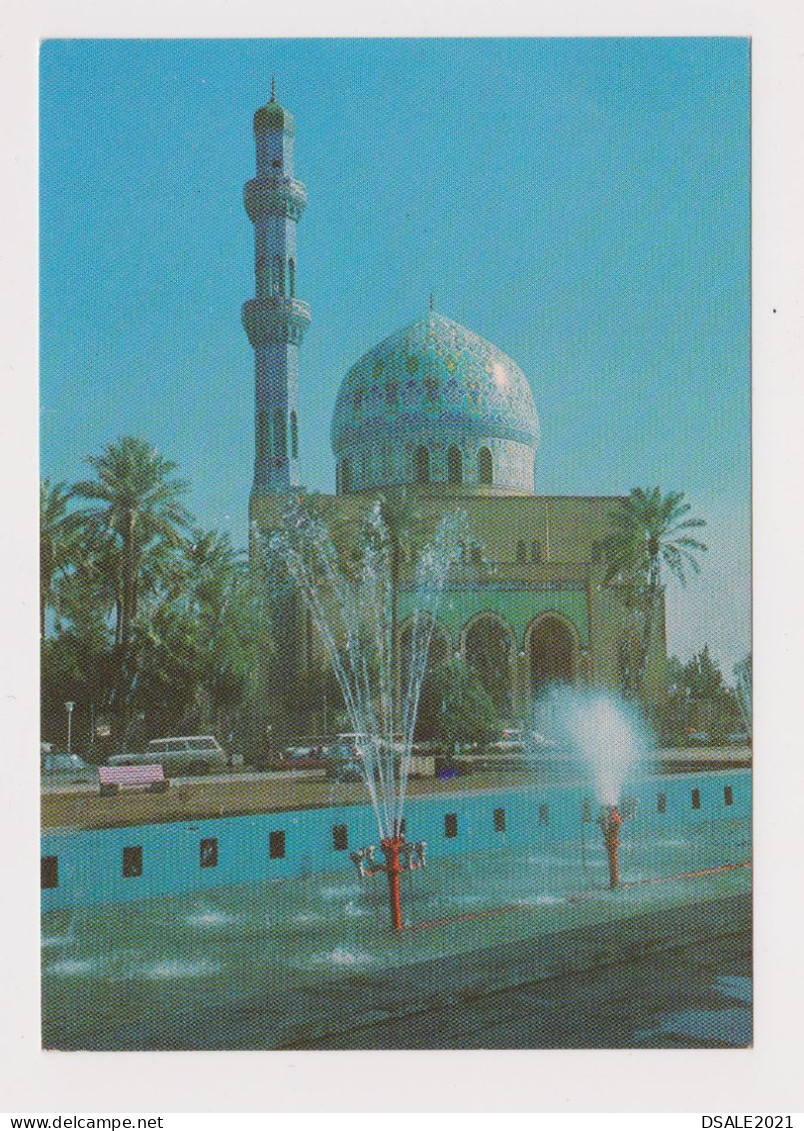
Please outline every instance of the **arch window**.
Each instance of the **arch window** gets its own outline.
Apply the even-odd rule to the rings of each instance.
[[[274,409],[274,433],[273,437],[275,448],[274,454],[278,463],[282,462],[286,459],[287,451],[284,415],[281,409]]]
[[[462,454],[460,448],[454,445],[449,447],[447,454],[447,477],[449,485],[461,485],[463,477],[463,469]]]
[[[493,480],[493,464],[492,453],[488,447],[482,447],[478,453],[478,475],[480,484],[492,484]]]
[[[424,485],[430,483],[430,454],[428,448],[422,445],[416,448],[414,455],[414,471],[416,483]]]
[[[281,255],[276,255],[275,259],[276,275],[276,279],[278,287],[278,292],[279,296],[284,297],[285,293],[285,275],[283,259]]]
[[[295,259],[291,257],[288,262],[288,273],[289,293],[291,298],[295,297],[296,289],[296,268]]]
[[[290,415],[290,431],[291,453],[291,458],[295,459],[298,458],[298,433],[297,416],[295,411],[292,411]]]

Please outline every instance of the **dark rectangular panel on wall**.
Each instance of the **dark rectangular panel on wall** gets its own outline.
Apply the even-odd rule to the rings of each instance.
[[[539,804],[538,815],[539,823],[546,824],[549,822],[549,810],[547,804]]]
[[[693,809],[700,809],[701,805],[700,796],[700,790],[696,788],[692,790],[691,803]]]
[[[218,863],[218,838],[205,838],[200,841],[200,866],[203,868],[212,867],[216,867]]]
[[[657,797],[657,810],[660,814],[666,812],[667,804],[666,793],[660,792]]]
[[[457,836],[458,828],[458,821],[457,814],[453,813],[447,813],[444,818],[444,834],[446,838],[453,838]]]
[[[58,887],[59,878],[58,869],[58,856],[53,855],[49,856],[41,857],[41,878],[40,885],[42,889],[54,888]]]
[[[494,810],[494,827],[495,831],[504,833],[506,830],[506,814],[504,808],[498,808]]]
[[[276,830],[269,833],[269,858],[276,859],[284,858],[285,854],[285,834],[284,830]]]
[[[724,787],[724,804],[727,806],[731,806],[733,803],[733,793],[732,788],[729,784]]]
[[[124,878],[138,877],[142,875],[143,867],[142,846],[123,847],[122,874]]]
[[[334,851],[343,851],[348,849],[348,826],[345,824],[334,825],[332,830],[333,844]]]

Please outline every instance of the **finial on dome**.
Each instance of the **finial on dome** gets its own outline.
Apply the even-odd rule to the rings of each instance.
[[[430,311],[434,313],[435,307],[435,301],[434,294],[431,290],[430,297]]]
[[[272,75],[271,100],[270,98],[270,102],[277,102],[276,95],[276,89],[275,76]]]

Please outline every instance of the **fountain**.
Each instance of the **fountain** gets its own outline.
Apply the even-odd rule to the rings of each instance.
[[[374,859],[377,847],[370,845],[350,855],[361,877],[387,872],[392,922],[396,931],[403,928],[398,876],[425,866],[426,845],[405,840],[403,817],[419,698],[439,601],[451,568],[462,558],[465,545],[471,544],[466,513],[458,510],[443,517],[430,544],[422,552],[415,575],[417,597],[413,617],[411,651],[406,687],[398,698],[394,693],[394,547],[378,501],[371,509],[366,524],[361,560],[352,577],[344,569],[325,523],[297,500],[268,542],[269,553],[284,563],[314,621],[338,681],[357,741],[359,760],[378,826],[384,864]]]
[[[746,732],[750,738],[752,734],[753,718],[752,695],[752,660],[750,655],[735,666],[734,671],[736,679],[736,697]]]
[[[636,803],[633,798],[622,798],[624,782],[650,746],[650,732],[635,707],[627,704],[612,693],[553,687],[548,694],[549,713],[559,744],[577,754],[581,762],[592,774],[596,796],[600,806],[597,823],[601,830],[608,863],[610,889],[620,885],[619,861],[620,831],[624,821],[635,817]]]
[[[602,831],[607,855],[609,874],[609,886],[613,889],[618,887],[620,882],[619,863],[619,832],[623,822],[623,818],[615,805],[601,807],[598,823]]]
[[[426,842],[422,841],[411,843],[397,829],[393,836],[381,840],[381,847],[386,860],[384,864],[375,860],[376,846],[370,845],[351,853],[350,858],[354,863],[361,878],[372,876],[384,871],[388,877],[392,924],[396,932],[403,929],[400,894],[399,877],[405,872],[411,872],[425,866],[426,858]]]

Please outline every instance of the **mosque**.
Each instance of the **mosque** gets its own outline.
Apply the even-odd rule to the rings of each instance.
[[[390,334],[350,367],[336,396],[330,436],[337,466],[335,494],[316,498],[344,561],[355,555],[357,538],[370,507],[381,497],[400,550],[395,586],[395,629],[398,687],[413,604],[412,572],[418,554],[447,510],[464,509],[484,550],[475,550],[444,596],[431,648],[432,664],[460,655],[495,695],[502,719],[519,719],[540,690],[550,683],[619,687],[632,650],[626,612],[603,583],[605,571],[602,550],[617,497],[541,496],[535,493],[535,456],[541,433],[531,386],[516,362],[480,335],[435,311],[431,298],[429,311],[411,324]],[[255,466],[249,513],[253,530],[268,531],[279,522],[291,496],[301,491],[303,459],[299,449],[299,352],[311,315],[309,305],[297,296],[297,230],[308,196],[293,170],[295,119],[277,100],[274,88],[270,102],[255,113],[256,176],[244,186],[244,201],[255,235],[255,295],[243,305],[242,320],[255,356]],[[324,665],[323,651],[298,601],[282,614],[292,642],[292,669],[283,668],[282,682],[300,685]],[[650,700],[662,699],[666,680],[666,645],[663,615],[651,645],[646,683]],[[313,730],[321,719],[299,719],[299,731]]]

